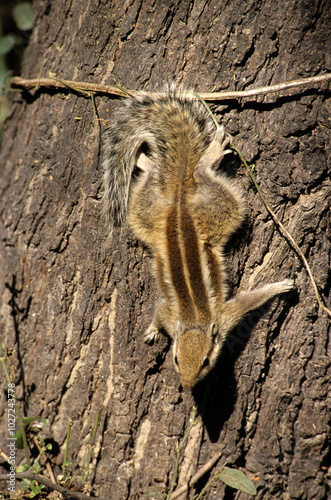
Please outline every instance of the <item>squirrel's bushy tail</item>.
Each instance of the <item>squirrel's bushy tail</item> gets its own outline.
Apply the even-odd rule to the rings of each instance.
[[[150,154],[157,149],[156,140],[156,131],[153,130],[148,116],[143,116],[142,108],[145,107],[145,115],[147,110],[144,104],[148,103],[151,104],[153,100],[142,94],[140,98],[129,98],[125,104],[115,115],[114,120],[109,128],[103,135],[101,153],[104,186],[103,203],[103,207],[111,227],[125,225],[129,194],[131,182],[139,154],[146,147]]]
[[[215,127],[208,112],[202,104],[194,100],[192,92],[181,89],[171,85],[164,92],[151,96],[142,92],[131,98],[128,98],[116,113],[109,128],[103,135],[101,152],[104,186],[104,194],[103,207],[111,229],[115,226],[123,226],[125,223],[131,183],[140,153],[144,153],[155,161],[155,164],[160,164],[170,141],[170,149],[174,132],[180,135],[179,119],[173,131],[171,127],[173,114],[177,114],[182,120],[191,122],[195,134],[200,136],[198,141],[206,148],[211,140]]]

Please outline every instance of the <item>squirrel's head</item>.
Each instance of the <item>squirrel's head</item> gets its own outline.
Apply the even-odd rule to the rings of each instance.
[[[197,325],[186,327],[179,322],[176,323],[176,333],[173,350],[174,359],[174,363],[181,376],[181,381],[184,388],[191,388],[201,379],[207,375],[207,374],[215,364],[217,358],[220,351],[221,346],[219,342],[218,331],[216,325],[212,323],[206,326]]]

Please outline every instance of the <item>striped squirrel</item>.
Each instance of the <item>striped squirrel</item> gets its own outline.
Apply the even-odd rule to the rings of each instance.
[[[152,252],[156,276],[163,298],[156,308],[153,319],[145,334],[145,341],[152,341],[160,330],[165,330],[174,341],[173,349],[174,363],[180,374],[183,387],[191,388],[212,369],[228,334],[248,312],[259,307],[273,297],[294,288],[293,281],[288,279],[240,294],[228,300],[227,293],[224,246],[243,220],[245,210],[241,194],[231,179],[215,170],[227,151],[228,143],[222,125],[216,128],[207,109],[187,91],[171,88],[166,93],[151,97],[142,93],[128,100],[104,135],[101,155],[104,175],[104,208],[111,220],[111,225],[122,226],[126,220],[136,235]]]

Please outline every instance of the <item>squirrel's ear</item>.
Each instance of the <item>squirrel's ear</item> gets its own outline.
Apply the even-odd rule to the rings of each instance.
[[[140,152],[137,158],[136,162],[136,166],[141,170],[147,172],[151,171],[153,168],[154,162],[147,156],[142,152]]]

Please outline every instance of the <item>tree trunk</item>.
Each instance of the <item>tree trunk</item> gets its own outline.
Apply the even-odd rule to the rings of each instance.
[[[117,99],[94,97],[100,121],[96,121],[91,98],[72,90],[62,93],[39,89],[15,95],[12,112],[6,123],[0,163],[0,245],[1,335],[4,348],[14,348],[16,354],[6,361],[9,368],[18,359],[13,375],[18,404],[25,416],[43,416],[48,423],[42,434],[54,444],[50,455],[55,474],[59,474],[64,455],[68,418],[73,420],[68,457],[72,474],[82,474],[97,410],[101,410],[94,451],[92,482],[95,493],[111,499],[139,499],[153,486],[154,496],[170,489],[176,461],[176,447],[188,427],[193,403],[198,407],[197,420],[182,451],[178,483],[182,484],[220,450],[223,454],[219,463],[243,470],[258,488],[257,498],[326,499],[329,459],[327,443],[330,437],[328,396],[330,373],[329,319],[318,305],[304,265],[269,217],[245,169],[239,168],[236,175],[248,202],[246,222],[226,250],[231,294],[260,284],[294,277],[297,291],[274,300],[269,306],[254,312],[230,335],[215,371],[192,392],[182,390],[172,361],[170,340],[163,336],[152,346],[145,345],[142,334],[149,324],[159,295],[151,273],[151,256],[128,230],[116,231],[110,239],[101,208],[102,174],[98,165],[100,136],[119,104]],[[328,0],[198,1],[155,2],[150,0],[72,2],[67,0],[34,0],[35,24],[22,69],[24,78],[48,77],[50,72],[63,79],[120,85],[133,90],[161,90],[165,83],[173,80],[197,91],[236,90],[274,84],[330,71],[330,6]],[[215,107],[216,114],[248,161],[255,164],[255,177],[272,208],[304,252],[323,298],[327,298],[330,286],[329,256],[330,156],[330,95],[324,84],[267,97],[228,101]],[[203,498],[248,498],[246,493],[235,493],[217,479]],[[5,380],[2,381],[0,442],[7,438]],[[189,493],[200,492],[208,478],[207,474]],[[22,451],[17,450],[17,466],[23,457]]]

